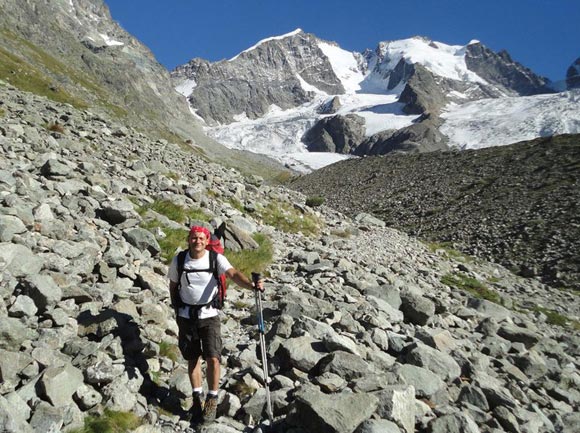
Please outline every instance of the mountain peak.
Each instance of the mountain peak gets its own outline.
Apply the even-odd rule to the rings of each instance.
[[[241,54],[249,52],[266,43],[275,40],[281,40],[286,38],[295,36],[299,34],[304,33],[301,28],[297,28],[297,29],[285,34],[266,38],[259,41],[251,47],[244,50],[235,56],[228,60],[233,61],[238,58]]]

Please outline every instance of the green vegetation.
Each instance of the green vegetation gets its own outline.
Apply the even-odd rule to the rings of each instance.
[[[304,213],[288,203],[271,201],[267,206],[258,212],[266,224],[273,226],[280,230],[290,233],[296,233],[300,232],[306,235],[317,235],[321,229],[322,223],[319,218],[310,213]]]
[[[180,353],[178,348],[176,344],[170,343],[166,341],[162,341],[159,345],[159,355],[168,358],[174,362],[176,362],[179,358],[179,353]]]
[[[46,97],[54,101],[62,103],[68,103],[79,109],[86,109],[88,104],[54,85],[51,79],[44,74],[29,63],[0,47],[0,79],[1,79],[22,90]]]
[[[90,416],[85,419],[85,423],[83,428],[74,430],[68,433],[125,433],[135,429],[141,425],[142,423],[138,416],[132,413],[113,411],[106,408],[102,416]]]
[[[187,238],[188,230],[184,227],[183,229],[170,227],[155,219],[142,221],[141,227],[153,232],[157,229],[161,229],[166,236],[157,240],[161,249],[161,256],[165,263],[170,263],[177,250],[187,248]],[[188,221],[207,221],[210,219],[208,215],[200,209],[186,209],[168,200],[158,200],[153,203],[145,205],[137,208],[137,212],[142,216],[146,214],[148,210],[152,210],[178,223],[184,224]]]
[[[324,197],[320,196],[311,196],[306,199],[306,205],[312,207],[316,207],[320,206],[324,203],[325,199]]]
[[[254,240],[258,243],[259,248],[255,250],[244,250],[239,252],[227,251],[226,254],[229,260],[234,267],[249,276],[251,272],[263,272],[272,261],[273,259],[273,247],[271,242],[265,235],[258,233],[253,236]]]
[[[111,97],[105,89],[99,85],[96,77],[92,76],[87,72],[77,70],[47,53],[29,41],[5,29],[1,31],[0,37],[10,42],[13,47],[17,47],[18,57],[7,50],[0,48],[0,78],[8,82],[19,89],[44,96],[56,102],[67,103],[79,109],[86,109],[91,104],[86,100],[72,95],[55,83],[62,82],[71,83],[84,89],[89,99],[94,98],[99,105],[118,118],[127,117],[127,112],[123,107],[110,103]]]
[[[0,108],[0,117],[4,117],[6,113],[4,109]]]
[[[294,175],[291,172],[287,171],[282,171],[275,175],[272,179],[275,183],[283,185],[289,183],[294,179]]]
[[[166,264],[169,264],[177,251],[187,248],[187,238],[188,232],[186,228],[180,229],[171,228],[162,224],[157,220],[151,220],[141,224],[141,227],[153,232],[158,227],[166,236],[157,240],[161,249],[161,257]]]
[[[571,327],[578,332],[580,329],[580,322],[569,318],[553,310],[543,307],[535,306],[530,310],[544,314],[547,318],[546,322],[550,324],[562,327]]]
[[[452,288],[465,291],[473,295],[478,298],[487,300],[499,304],[503,303],[498,293],[486,287],[483,283],[476,279],[461,273],[457,273],[455,274],[447,274],[440,279],[442,283]]]
[[[233,197],[228,200],[228,201],[232,207],[242,212],[245,212],[245,209],[243,205],[240,201]]]
[[[430,242],[426,244],[431,252],[435,252],[438,250],[443,250],[447,256],[456,260],[463,262],[472,262],[474,259],[453,248],[451,243],[447,242]]]

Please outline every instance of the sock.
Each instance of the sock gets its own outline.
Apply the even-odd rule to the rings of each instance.
[[[218,394],[218,391],[216,390],[209,390],[208,393],[208,398],[217,398]]]
[[[193,395],[202,395],[203,393],[203,388],[201,387],[197,388],[193,388]]]

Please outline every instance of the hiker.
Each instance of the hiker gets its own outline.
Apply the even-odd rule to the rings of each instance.
[[[264,290],[262,280],[258,281],[255,286],[245,275],[233,267],[224,255],[212,253],[206,250],[211,238],[209,230],[200,226],[192,226],[188,238],[188,252],[182,254],[183,260],[181,267],[178,261],[179,255],[174,257],[169,269],[169,287],[172,305],[176,311],[176,318],[179,331],[178,339],[180,352],[188,363],[188,371],[193,390],[193,405],[189,412],[192,422],[211,421],[216,417],[218,391],[220,376],[220,360],[222,347],[219,312],[220,305],[216,303],[218,296],[218,282],[223,274],[242,288]],[[202,357],[206,360],[208,393],[204,404],[202,405],[203,392],[201,362]],[[210,257],[215,257],[214,270],[211,270]]]

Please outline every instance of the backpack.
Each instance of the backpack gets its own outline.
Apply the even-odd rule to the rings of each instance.
[[[218,275],[217,262],[217,254],[224,254],[224,248],[220,239],[225,239],[225,223],[222,223],[210,238],[209,242],[205,249],[209,251],[209,261],[210,265],[209,269],[199,270],[191,270],[188,272],[208,272],[212,273],[218,284],[218,291],[216,295],[207,305],[212,304],[212,306],[219,309],[223,308],[227,292],[227,282],[225,274]],[[185,260],[188,250],[184,250],[178,253],[177,263],[178,277],[179,284],[181,284],[181,277],[184,271]]]

